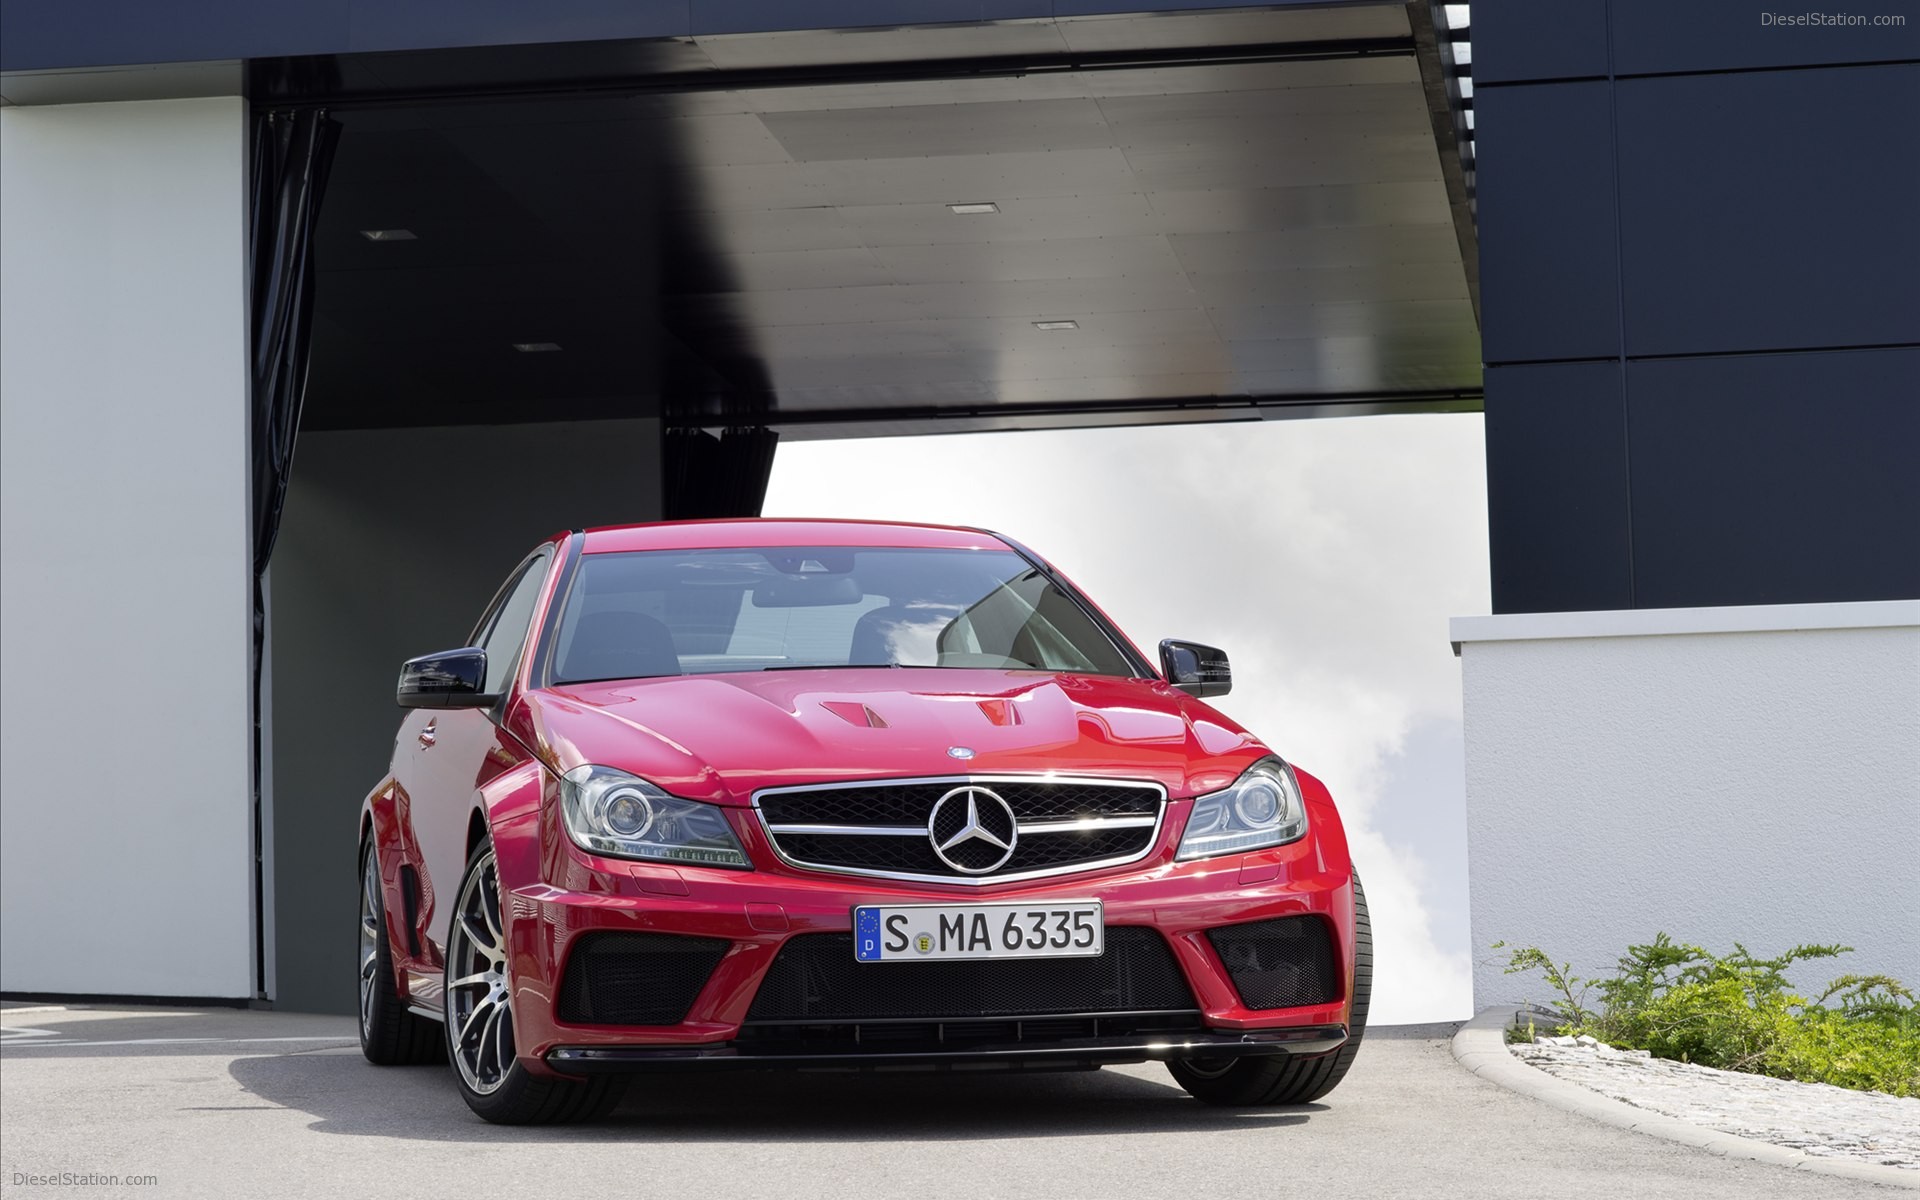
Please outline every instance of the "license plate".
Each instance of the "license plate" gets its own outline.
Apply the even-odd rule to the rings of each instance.
[[[1081,900],[1031,904],[858,906],[853,909],[856,959],[862,962],[923,961],[949,959],[982,960],[1100,955],[1104,949],[1103,909],[1100,900]]]

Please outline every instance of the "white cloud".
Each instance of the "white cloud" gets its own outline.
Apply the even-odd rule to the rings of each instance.
[[[1162,636],[1221,645],[1232,657],[1237,687],[1218,706],[1328,785],[1340,805],[1368,892],[1376,936],[1375,1022],[1450,1020],[1470,1011],[1470,972],[1463,930],[1436,934],[1431,912],[1464,889],[1464,865],[1455,842],[1424,852],[1415,828],[1432,825],[1432,805],[1460,806],[1460,779],[1406,781],[1393,770],[1410,730],[1438,728],[1459,738],[1460,677],[1447,640],[1446,618],[1488,609],[1482,421],[1477,415],[1443,414],[1085,431],[1056,431],[793,443],[780,447],[763,512],[771,516],[863,517],[983,526],[1006,533],[1039,551],[1082,586],[1150,656]]]

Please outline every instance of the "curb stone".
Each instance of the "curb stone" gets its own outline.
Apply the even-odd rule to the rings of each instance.
[[[1484,1010],[1464,1025],[1451,1040],[1451,1053],[1462,1066],[1480,1078],[1559,1109],[1603,1123],[1729,1157],[1762,1162],[1817,1173],[1920,1191],[1920,1173],[1890,1166],[1829,1158],[1700,1126],[1621,1102],[1531,1066],[1508,1050],[1504,1036],[1516,1013],[1513,1005]]]

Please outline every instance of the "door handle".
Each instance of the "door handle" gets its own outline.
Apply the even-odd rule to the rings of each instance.
[[[422,728],[418,735],[418,740],[421,746],[431,748],[435,743],[436,739],[435,730],[436,720],[429,720],[427,725]]]

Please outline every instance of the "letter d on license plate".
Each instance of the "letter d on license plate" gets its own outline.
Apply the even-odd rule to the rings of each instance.
[[[880,962],[966,959],[979,960],[1100,955],[1104,949],[1103,909],[1100,900],[1077,900],[1027,904],[856,906],[853,911],[855,952],[858,962]]]

